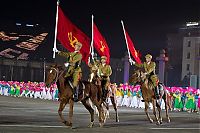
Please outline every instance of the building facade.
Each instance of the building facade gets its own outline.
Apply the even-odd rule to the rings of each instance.
[[[169,59],[166,71],[168,76],[167,75],[168,84],[171,86],[175,85],[182,86],[187,86],[191,85],[191,77],[193,81],[194,80],[193,78],[194,76],[197,80],[195,84],[195,86],[199,87],[200,85],[199,81],[198,80],[200,76],[199,73],[199,49],[200,27],[200,23],[195,23],[195,26],[194,24],[190,22],[185,25],[178,28],[178,32],[170,34],[167,35],[167,51]]]
[[[182,76],[181,74],[182,80],[185,79],[183,78],[188,76],[190,79],[190,84],[195,87],[197,87],[197,79],[199,78],[200,74],[200,62],[199,58],[200,54],[200,37],[184,37],[183,40],[183,47],[182,70]]]

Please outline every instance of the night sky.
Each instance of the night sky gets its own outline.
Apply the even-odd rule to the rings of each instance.
[[[159,50],[166,47],[166,40],[167,42],[166,34],[176,32],[177,28],[181,26],[188,21],[200,21],[200,0],[162,0],[158,1],[136,0],[95,0],[91,1],[85,0],[60,0],[60,6],[68,18],[85,33],[91,38],[91,15],[94,14],[94,20],[100,31],[107,41],[110,48],[111,53],[111,57],[118,58],[122,58],[126,51],[126,47],[122,28],[120,20],[122,19],[124,21],[125,27],[132,39],[135,45],[136,49],[140,51],[143,56],[148,53],[152,53],[154,57],[159,55]],[[49,55],[52,50],[53,44],[53,36],[55,20],[56,6],[56,0],[20,0],[14,1],[9,0],[1,2],[1,22],[18,22],[31,23],[35,24],[38,23],[45,27],[49,31],[50,35],[49,42],[50,47],[48,47],[45,54]],[[48,57],[51,58],[52,54]]]

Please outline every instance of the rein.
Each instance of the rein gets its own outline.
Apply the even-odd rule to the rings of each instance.
[[[56,71],[56,78],[50,83],[53,84],[51,83],[56,83],[60,77],[62,75],[63,71],[59,73],[59,70],[53,67],[50,69],[52,69]]]

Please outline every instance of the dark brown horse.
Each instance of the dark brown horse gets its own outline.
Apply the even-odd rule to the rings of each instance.
[[[106,109],[107,111],[105,113],[105,121],[107,117],[108,119],[109,117],[109,106],[107,101],[109,97],[110,99],[112,104],[115,111],[116,122],[119,122],[119,119],[116,100],[115,91],[114,93],[115,89],[114,91],[112,87],[109,91],[105,92],[104,93],[106,93],[106,95],[103,94],[104,89],[102,86],[104,86],[100,83],[102,83],[100,78],[98,77],[97,72],[98,71],[92,71],[92,73],[90,73],[89,80],[92,83],[96,85],[99,89],[99,91],[103,100],[102,103],[102,104]]]
[[[152,83],[146,76],[143,71],[138,69],[139,70],[134,71],[133,75],[131,77],[129,82],[135,84],[137,83],[141,85],[141,89],[143,100],[144,98],[145,106],[145,112],[149,121],[152,123],[153,121],[150,116],[148,112],[149,104],[150,103],[152,103],[153,107],[153,113],[155,117],[157,125],[162,124],[161,109],[160,103],[159,100],[156,100],[153,88],[154,88]],[[162,95],[162,97],[165,103],[165,107],[166,113],[167,122],[170,122],[170,119],[168,113],[168,102],[166,92],[166,91],[164,88]],[[159,118],[157,117],[156,110],[156,106],[159,113]]]
[[[74,107],[73,94],[72,87],[70,81],[64,77],[65,75],[64,69],[60,66],[54,65],[55,66],[51,66],[50,69],[47,74],[47,78],[45,83],[47,87],[54,83],[56,83],[58,87],[59,95],[60,107],[59,105],[58,113],[62,122],[67,126],[70,127],[72,127],[73,107]],[[90,102],[88,102],[89,98],[90,98],[93,103],[97,108],[100,113],[99,116],[99,121],[100,127],[102,127],[104,123],[104,114],[103,110],[99,96],[99,94],[97,86],[87,81],[81,81],[79,84],[79,90],[83,90],[81,91],[79,91],[79,98],[78,98],[89,112],[90,112],[91,118],[90,125],[89,123],[88,127],[92,127],[94,124],[94,111],[90,104]],[[69,117],[68,121],[65,120],[62,113],[65,107],[69,102]]]

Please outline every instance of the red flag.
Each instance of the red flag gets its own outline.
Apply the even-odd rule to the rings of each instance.
[[[129,49],[131,53],[131,54],[134,58],[137,63],[141,64],[141,62],[138,52],[137,52],[131,39],[127,32],[125,31],[128,45]]]
[[[72,23],[64,14],[61,8],[59,6],[58,9],[58,19],[57,34],[57,38],[64,47],[71,52],[74,51],[74,46],[75,42],[79,42],[82,43],[82,47],[80,51],[80,52],[82,55],[83,59],[86,63],[88,62],[88,58],[90,53],[90,41],[89,37],[85,34]]]
[[[97,27],[94,22],[93,24],[94,39],[94,46],[97,51],[98,52],[100,56],[106,56],[107,58],[107,62],[109,65],[110,61],[110,51],[106,41],[104,37],[102,36]]]

